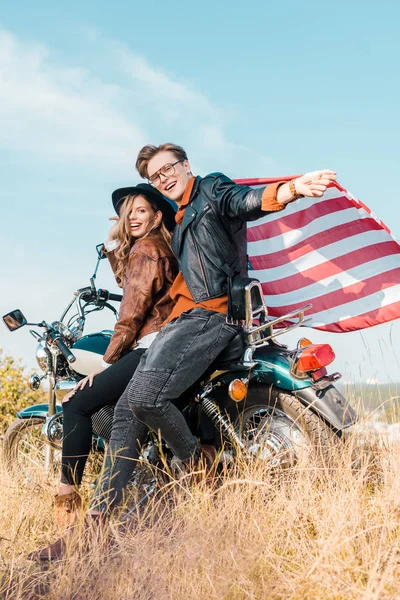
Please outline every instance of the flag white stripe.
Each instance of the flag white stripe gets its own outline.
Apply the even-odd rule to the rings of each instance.
[[[342,289],[357,283],[366,282],[369,278],[400,267],[400,254],[381,258],[366,264],[360,265],[354,268],[346,270],[315,283],[297,289],[291,292],[283,293],[272,295],[265,295],[267,306],[274,307],[285,306],[304,301],[306,303],[311,300]],[[260,280],[260,278],[254,270],[255,277]],[[384,276],[382,276],[382,283],[384,280]],[[392,285],[396,285],[395,280]]]
[[[346,194],[334,187],[335,188],[329,188],[321,198],[309,198],[307,197],[296,200],[287,205],[284,210],[271,213],[260,219],[248,223],[249,228],[278,220],[287,215],[302,211],[309,207],[332,199],[346,196]],[[264,186],[251,186],[252,188],[261,187],[266,187]]]
[[[309,224],[298,229],[294,229],[283,233],[278,231],[273,237],[269,237],[266,245],[266,239],[247,243],[249,257],[256,256],[260,256],[266,254],[266,249],[268,254],[290,248],[300,242],[307,243],[307,240],[336,226],[351,223],[356,220],[370,218],[370,216],[362,209],[349,208],[344,210],[322,216],[313,220]]]
[[[285,306],[314,303],[317,314],[310,310],[310,327],[323,327],[333,331],[359,329],[400,317],[400,313],[394,314],[394,304],[400,302],[400,278],[389,272],[400,267],[400,244],[396,254],[393,244],[396,240],[384,227],[380,219],[346,190],[330,187],[321,198],[303,198],[291,203],[282,211],[271,213],[262,218],[247,225],[249,234],[253,228],[266,224],[265,232],[258,231],[258,235],[265,236],[263,240],[248,243],[248,257],[265,257],[266,269],[250,270],[249,274],[264,283],[265,289],[269,291],[265,296],[266,304],[277,314],[283,316]],[[305,254],[290,262],[288,255],[296,244]],[[353,284],[361,289],[358,298],[354,299],[355,294],[349,295],[349,289]],[[331,206],[324,207],[321,203],[332,200],[332,212],[327,215],[322,214]],[[315,280],[321,275],[322,279],[313,282],[307,275],[309,269],[319,269],[312,275]],[[295,291],[271,294],[280,287],[289,289],[295,286]],[[340,271],[332,276],[334,261],[340,264]],[[362,219],[364,231],[360,231],[354,222]],[[301,225],[307,218],[307,210],[314,208],[311,215],[308,211],[309,224]],[[335,240],[333,228],[342,226]],[[250,187],[265,187],[260,184],[252,185],[252,180],[247,180]],[[289,220],[292,229],[282,232],[283,228],[287,229]],[[354,256],[347,258],[350,253],[358,253]],[[346,239],[338,239],[342,235],[346,235]],[[316,243],[325,245],[315,248]],[[367,316],[378,311],[374,317]],[[338,205],[334,199],[341,199]],[[380,226],[379,231],[373,221]],[[347,204],[342,201],[347,198]],[[365,314],[365,319],[359,317]]]
[[[257,270],[253,269],[249,271],[250,276],[257,273],[256,277],[265,282],[272,282],[304,271],[340,257],[356,250],[392,240],[385,230],[372,230],[339,241],[328,245],[320,249],[312,251],[304,255],[299,258],[276,267]]]
[[[339,322],[389,305],[400,301],[400,284],[397,285],[356,300],[332,308],[312,315],[312,320],[311,327],[327,325]]]

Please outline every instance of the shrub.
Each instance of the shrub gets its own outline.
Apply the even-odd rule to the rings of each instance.
[[[33,392],[28,385],[28,377],[22,364],[20,359],[15,359],[7,355],[4,355],[2,350],[0,350],[0,434],[4,434],[7,428],[14,419],[17,411],[36,403],[45,402],[47,400],[45,392],[41,389]]]

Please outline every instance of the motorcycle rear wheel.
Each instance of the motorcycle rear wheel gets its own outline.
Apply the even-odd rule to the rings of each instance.
[[[38,417],[32,417],[28,419],[17,419],[10,425],[5,434],[3,442],[3,453],[5,465],[9,473],[27,483],[35,485],[46,479],[51,483],[55,484],[60,480],[61,466],[61,446],[50,449],[50,458],[49,465],[46,472],[46,449],[48,453],[49,446],[42,431],[46,419]],[[89,457],[85,470],[84,482],[93,482],[100,471],[103,453],[94,449]]]
[[[332,449],[340,440],[339,435],[323,420],[315,413],[304,406],[297,397],[266,385],[251,386],[241,415],[237,417],[235,425],[245,444],[247,453],[266,461],[273,467],[279,467],[283,468],[295,465],[303,458],[310,458],[311,454],[315,457],[326,459]]]

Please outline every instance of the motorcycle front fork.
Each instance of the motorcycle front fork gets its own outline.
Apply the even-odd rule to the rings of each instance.
[[[54,448],[50,445],[50,441],[47,434],[48,429],[47,424],[49,419],[56,414],[56,400],[54,388],[55,388],[55,376],[52,372],[49,376],[48,405],[48,411],[46,421],[42,431],[46,438],[45,454],[44,461],[44,469],[46,476],[50,473],[52,469],[54,461]]]
[[[54,449],[48,444],[47,443],[45,449],[45,453],[44,470],[46,475],[49,475],[52,470],[54,459]]]

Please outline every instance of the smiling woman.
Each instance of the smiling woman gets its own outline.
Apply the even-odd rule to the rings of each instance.
[[[63,423],[62,476],[56,499],[56,519],[65,524],[71,524],[76,518],[81,505],[78,489],[91,447],[92,433],[91,416],[109,404],[115,405],[112,433],[105,459],[103,476],[93,499],[88,519],[103,518],[107,511],[121,499],[122,492],[132,473],[147,431],[144,425],[135,419],[127,404],[127,396],[123,393],[145,351],[153,342],[162,324],[170,314],[172,307],[169,291],[177,272],[177,264],[169,245],[170,231],[174,225],[175,211],[170,202],[147,183],[138,186],[118,189],[112,195],[113,204],[118,216],[103,250],[109,259],[117,280],[124,290],[118,321],[103,360],[103,368],[86,377],[63,399]],[[43,551],[35,552],[32,557],[47,560],[61,556],[65,549],[65,539],[61,538]]]
[[[162,212],[155,203],[141,195],[128,195],[125,200],[120,210],[119,218],[114,227],[110,230],[109,237],[110,241],[118,241],[118,246],[115,252],[115,276],[122,286],[124,282],[124,274],[126,271],[132,246],[132,239],[136,241],[149,236],[153,230],[159,229],[159,233],[165,242],[169,243],[170,235],[163,221],[163,216]]]

